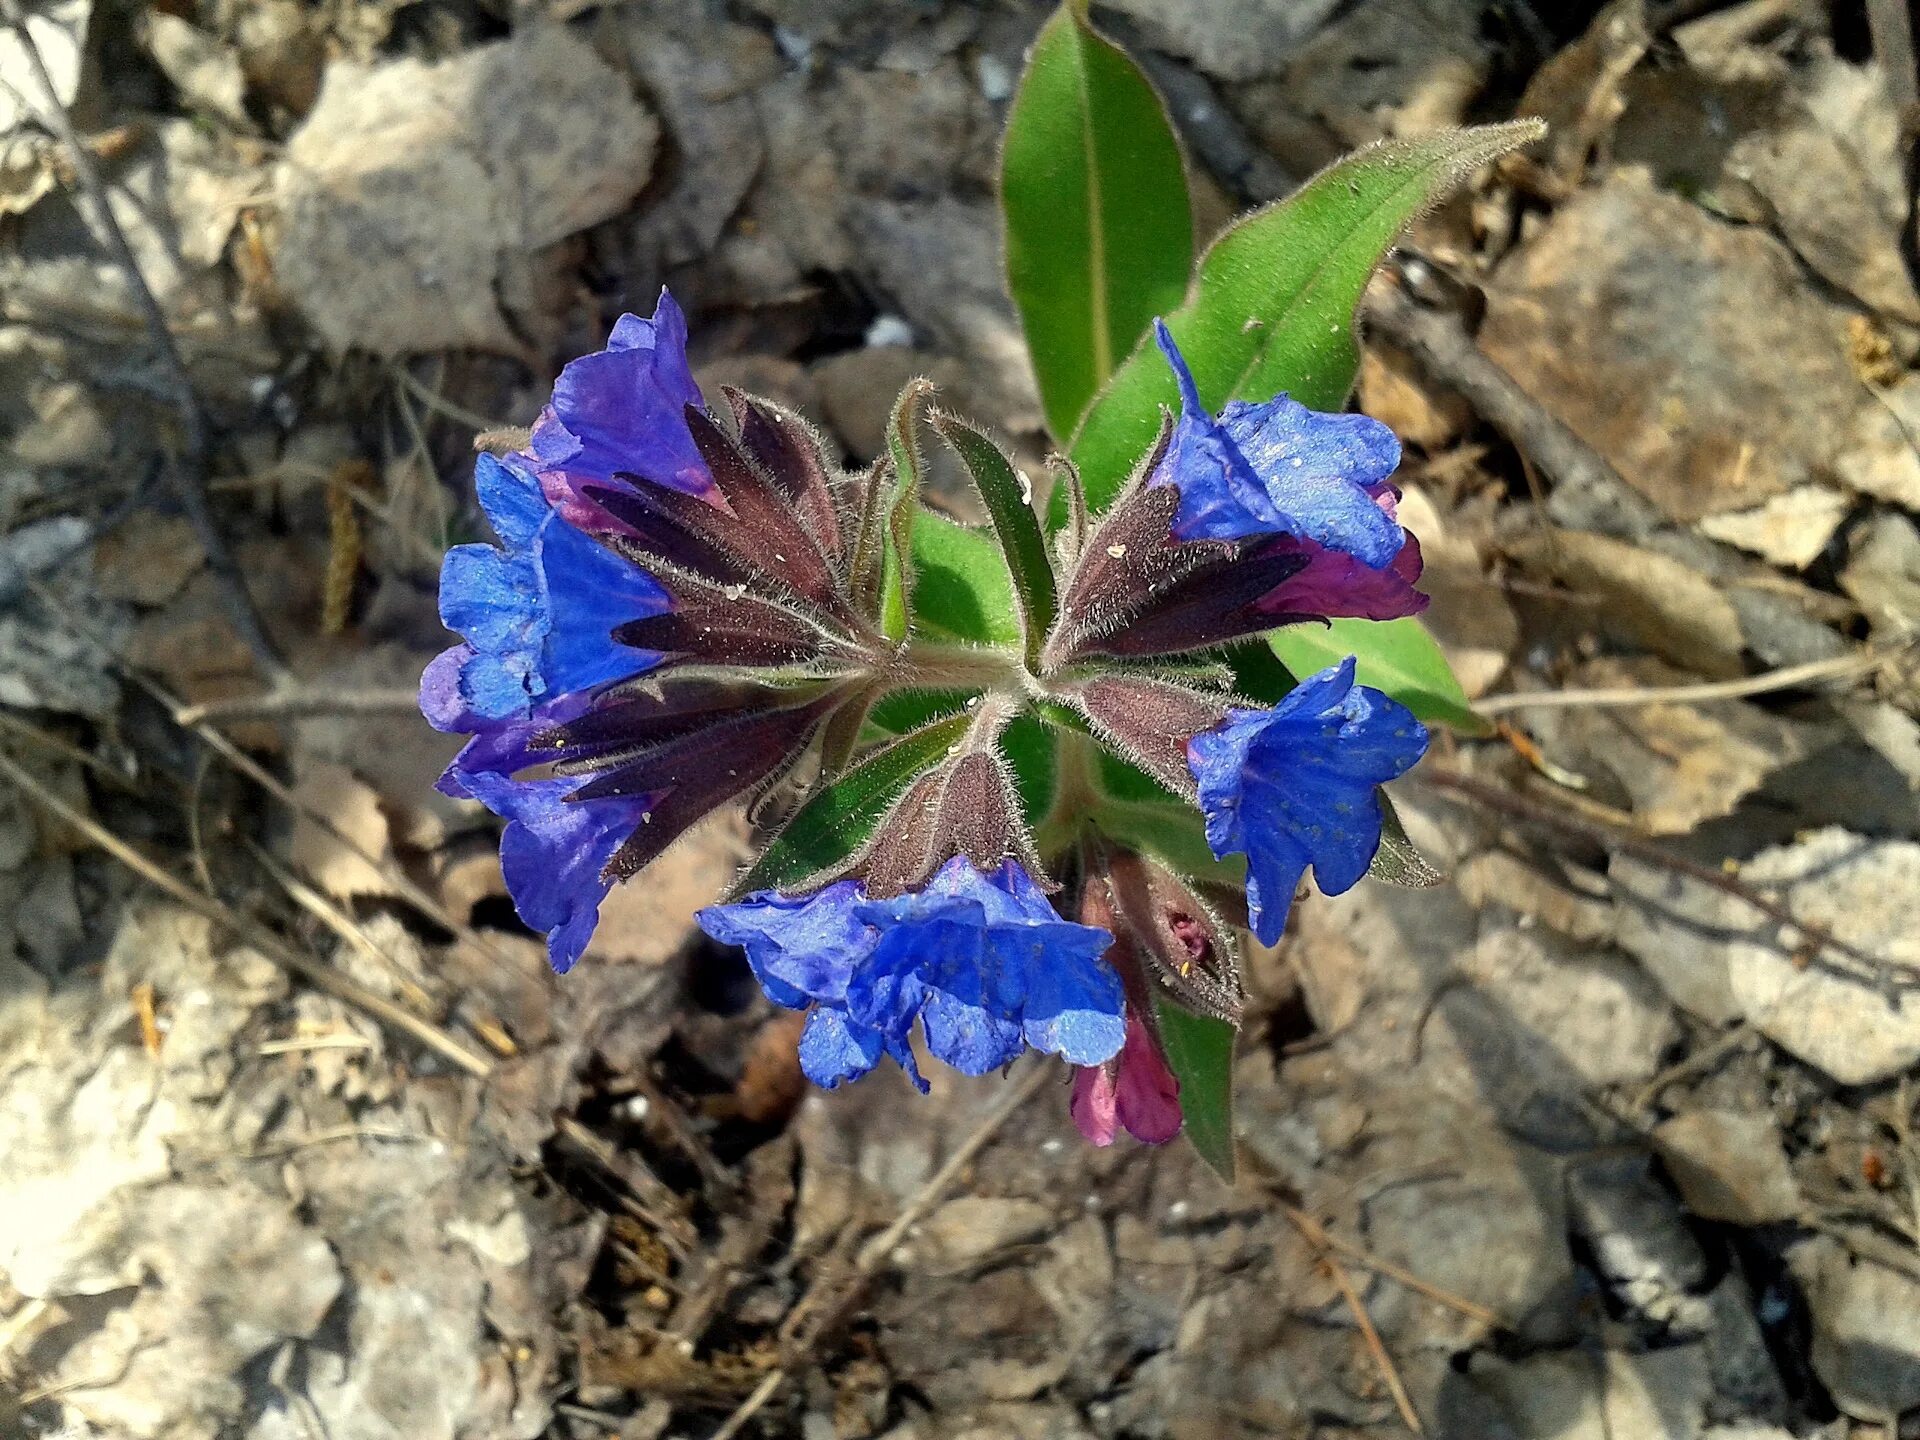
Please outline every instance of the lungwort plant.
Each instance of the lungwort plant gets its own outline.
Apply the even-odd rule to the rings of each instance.
[[[712,810],[745,797],[785,820],[729,900],[698,915],[709,935],[740,946],[772,1001],[807,1013],[798,1056],[809,1077],[830,1088],[892,1060],[925,1089],[920,1056],[978,1076],[1037,1048],[1073,1066],[1070,1111],[1089,1139],[1166,1141],[1184,1127],[1213,1166],[1231,1169],[1231,1055],[1242,1006],[1236,935],[1276,941],[1306,870],[1331,894],[1366,876],[1423,878],[1380,788],[1421,758],[1429,724],[1471,717],[1420,622],[1420,548],[1395,517],[1397,440],[1377,421],[1340,412],[1357,368],[1354,313],[1372,270],[1410,217],[1533,130],[1501,126],[1379,146],[1353,156],[1218,236],[1196,260],[1182,156],[1159,99],[1138,69],[1069,2],[1041,31],[1011,113],[1002,169],[1008,271],[1057,451],[1046,501],[993,437],[914,383],[894,405],[886,455],[858,473],[790,410],[732,390],[704,395],[687,367],[685,319],[669,295],[563,371],[523,450],[478,460],[477,493],[498,540],[450,551],[440,583],[443,621],[463,638],[426,671],[421,704],[434,726],[471,737],[439,784],[503,816],[502,863],[515,905],[564,972],[589,949],[600,903]],[[922,504],[924,446],[938,437],[973,481],[989,524],[961,526]]]

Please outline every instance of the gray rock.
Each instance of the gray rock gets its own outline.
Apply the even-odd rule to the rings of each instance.
[[[1725,945],[1732,936],[1720,914],[1722,895],[1670,869],[1656,867],[1622,852],[1612,858],[1607,871],[1615,891],[1616,939],[1678,1005],[1702,1019],[1720,1025],[1740,1019],[1743,1011],[1733,992]]]
[[[1601,1274],[1622,1304],[1658,1325],[1679,1325],[1684,1333],[1704,1330],[1704,1313],[1695,1294],[1706,1276],[1706,1260],[1670,1196],[1652,1177],[1647,1159],[1630,1154],[1594,1157],[1571,1167],[1566,1178],[1571,1225],[1589,1243]]]
[[[1700,1436],[1712,1387],[1705,1351],[1698,1345],[1672,1347],[1643,1354],[1559,1352],[1537,1355],[1517,1363],[1477,1356],[1468,1375],[1443,1391],[1439,1433],[1447,1440],[1551,1437],[1555,1440],[1620,1440],[1620,1436],[1674,1439]]]
[[[1920,1283],[1870,1261],[1853,1259],[1837,1241],[1820,1236],[1794,1248],[1788,1263],[1806,1292],[1813,1328],[1812,1363],[1842,1409],[1858,1418],[1882,1420],[1920,1405]]]
[[[1871,982],[1833,974],[1817,960],[1802,967],[1772,933],[1773,926],[1755,927],[1747,910],[1748,935],[1726,949],[1732,992],[1748,1018],[1767,1036],[1844,1084],[1866,1084],[1887,1078],[1920,1060],[1920,1004],[1909,1002],[1895,1009]],[[1920,964],[1920,935],[1912,925],[1912,897],[1920,892],[1920,844],[1906,841],[1873,841],[1830,827],[1792,845],[1766,851],[1743,870],[1748,882],[1774,893],[1798,917],[1862,951],[1908,967]],[[1722,913],[1732,922],[1739,901],[1722,896]]]
[[[1696,1110],[1677,1115],[1656,1128],[1653,1140],[1690,1210],[1704,1218],[1753,1225],[1789,1220],[1800,1212],[1800,1197],[1772,1116],[1719,1110]]]
[[[1899,1072],[1920,1059],[1920,1004],[1891,1005],[1871,981],[1836,972],[1820,955],[1805,964],[1804,936],[1788,933],[1740,900],[1687,877],[1620,856],[1612,865],[1620,913],[1619,939],[1681,1004],[1704,1018],[1720,1023],[1744,1017],[1771,1039],[1845,1085],[1869,1084]],[[1912,927],[1908,901],[1920,888],[1920,844],[1871,840],[1832,826],[1759,855],[1740,872],[1748,883],[1774,896],[1794,914],[1860,951],[1899,964],[1920,964],[1920,943]]]
[[[290,142],[277,184],[285,228],[275,261],[278,281],[330,345],[394,355],[465,346],[513,350],[514,338],[495,298],[497,282],[509,281],[508,258],[547,245],[616,213],[648,179],[659,128],[616,73],[583,41],[560,27],[531,26],[507,41],[477,47],[437,65],[409,59],[369,67],[339,61],[330,67],[317,105]]]
[[[1846,350],[1846,312],[1807,287],[1793,253],[1758,226],[1731,226],[1641,177],[1616,175],[1598,188],[1580,191],[1498,275],[1480,339],[1494,359],[1677,521],[1752,507],[1781,492],[1833,475],[1858,486],[1871,469],[1875,493],[1894,493],[1920,478],[1920,458],[1893,438],[1898,426],[1853,374]]]
[[[1182,0],[1114,0],[1112,8],[1136,20],[1152,44],[1188,59],[1215,78],[1230,81],[1247,80],[1270,74],[1341,7],[1338,0],[1230,0],[1223,4],[1195,6]]]

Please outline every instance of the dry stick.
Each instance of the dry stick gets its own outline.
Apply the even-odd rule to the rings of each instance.
[[[321,811],[305,801],[210,723],[196,722],[185,726],[233,767],[292,810],[313,822],[380,874],[399,897],[452,933],[490,962],[505,967],[511,964],[506,955],[404,873],[396,863],[377,855]],[[123,660],[104,637],[61,606],[42,585],[34,584],[34,593],[68,629],[99,649],[113,667],[144,690],[173,716],[185,708],[182,701],[159,682]]]
[[[1583,708],[1702,702],[1751,696],[1878,670],[1888,665],[1907,644],[1889,650],[1861,652],[1779,669],[1744,678],[1672,686],[1620,687],[1507,693],[1484,697],[1474,703],[1475,710],[1489,716],[1514,710],[1552,708]]]
[[[864,1245],[843,1292],[824,1310],[826,1318],[796,1344],[780,1366],[771,1371],[713,1435],[712,1440],[730,1440],[773,1396],[796,1364],[805,1358],[831,1323],[855,1302],[867,1283],[890,1261],[891,1254],[910,1228],[920,1221],[1012,1115],[1037,1091],[1050,1073],[1044,1060],[1025,1060],[1026,1073],[1015,1079],[972,1133],[923,1185],[892,1223],[873,1240]]]
[[[182,727],[194,728],[204,723],[335,715],[374,717],[419,714],[420,696],[417,687],[388,687],[359,690],[330,690],[298,686],[257,695],[233,697],[182,706],[172,717]]]
[[[1606,849],[1624,852],[1659,868],[1675,872],[1741,901],[1770,919],[1801,934],[1810,950],[1841,954],[1867,970],[1891,1003],[1897,1003],[1899,988],[1920,985],[1920,971],[1865,951],[1836,937],[1822,927],[1800,919],[1787,908],[1720,869],[1687,858],[1615,826],[1562,813],[1518,793],[1431,765],[1416,772],[1415,778],[1437,788],[1453,791],[1488,809],[1586,839]],[[1864,978],[1842,967],[1834,967],[1838,975],[1857,981]]]
[[[314,986],[426,1046],[477,1078],[489,1077],[493,1067],[487,1060],[470,1052],[454,1038],[389,1001],[351,981],[326,964],[299,953],[265,927],[237,913],[213,897],[182,882],[139,851],[52,792],[24,768],[0,752],[0,775],[10,780],[31,799],[175,901],[226,930],[263,955]]]
[[[1749,1021],[1741,1021],[1711,1042],[1685,1057],[1657,1075],[1642,1088],[1633,1101],[1632,1109],[1635,1113],[1651,1109],[1662,1093],[1673,1085],[1710,1069],[1722,1059],[1745,1046],[1758,1037],[1758,1030]]]
[[[1384,1379],[1405,1426],[1416,1435],[1425,1435],[1422,1423],[1395,1365],[1347,1271],[1330,1251],[1324,1251],[1319,1258],[1319,1264],[1339,1288],[1369,1351]]]
[[[233,556],[214,521],[205,490],[210,448],[207,420],[166,317],[143,274],[115,214],[105,186],[62,101],[17,0],[0,0],[0,14],[11,27],[47,102],[44,118],[67,151],[76,177],[117,265],[123,270],[167,380],[184,434],[184,455],[170,458],[167,468],[173,488],[220,587],[229,618],[264,672],[277,684],[287,679],[286,666],[264,631]]]
[[[431,998],[405,971],[404,967],[378,945],[356,921],[336,904],[281,865],[259,843],[246,839],[247,849],[295,903],[333,931],[338,938],[350,945],[394,977],[402,995],[423,1010],[431,1005]]]
[[[1427,1282],[1408,1270],[1330,1232],[1309,1213],[1282,1201],[1276,1201],[1282,1213],[1312,1245],[1337,1251],[1363,1268],[1382,1275],[1439,1304],[1496,1329],[1511,1331],[1514,1327],[1496,1311]]]

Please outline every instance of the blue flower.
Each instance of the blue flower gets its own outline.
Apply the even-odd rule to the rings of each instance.
[[[483,453],[476,465],[478,499],[502,543],[461,545],[449,551],[442,563],[440,617],[466,641],[443,656],[440,681],[444,689],[450,664],[459,706],[450,712],[446,700],[425,709],[431,721],[437,710],[495,721],[524,717],[541,701],[639,674],[658,662],[658,655],[618,644],[610,632],[619,624],[665,613],[672,607],[665,591],[652,576],[568,523],[545,497],[538,477],[522,455],[499,459]],[[472,725],[455,722],[440,729],[472,729]]]
[[[1166,452],[1150,483],[1176,485],[1182,496],[1172,532],[1178,540],[1237,540],[1285,534],[1349,555],[1376,571],[1388,567],[1404,545],[1404,531],[1376,497],[1401,459],[1398,441],[1387,427],[1366,416],[1317,413],[1283,395],[1262,404],[1230,402],[1216,420],[1203,406],[1192,374],[1163,322],[1155,321],[1155,336],[1178,381],[1183,404]]]
[[[1355,684],[1355,661],[1350,657],[1300,683],[1271,710],[1233,709],[1221,725],[1193,736],[1186,747],[1211,850],[1217,856],[1244,852],[1248,861],[1248,900],[1251,928],[1264,944],[1278,942],[1296,887],[1310,862],[1321,891],[1338,895],[1366,874],[1380,843],[1382,816],[1375,787],[1411,769],[1424,753],[1428,733],[1406,708],[1376,690]]]
[[[810,895],[790,897],[767,891],[699,912],[700,925],[716,940],[741,945],[769,998],[790,1009],[812,1007],[800,1045],[801,1066],[811,1079],[827,1088],[868,1073],[884,1054],[893,1056],[925,1090],[907,1039],[918,1021],[929,1053],[963,1074],[980,1075],[1009,1063],[1028,1047],[1062,1056],[1075,1065],[1100,1065],[1118,1053],[1126,1037],[1121,980],[1103,958],[1112,940],[1107,931],[1062,920],[1019,863],[1010,859],[986,875],[955,856],[921,889],[883,900],[870,899],[857,881],[840,881]]]
[[[567,797],[583,783],[578,779],[514,779],[497,771],[450,769],[441,788],[479,801],[508,821],[501,838],[501,870],[518,915],[531,928],[545,933],[550,964],[557,973],[566,973],[583,953],[597,926],[599,909],[613,883],[605,871],[614,854],[639,825],[653,800],[650,796],[622,797],[570,804]]]

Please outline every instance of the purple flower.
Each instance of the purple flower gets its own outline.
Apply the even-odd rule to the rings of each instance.
[[[686,317],[669,293],[662,291],[651,320],[627,313],[616,322],[605,349],[568,363],[556,382],[552,399],[533,427],[529,452],[541,473],[549,496],[573,524],[589,528],[618,528],[584,491],[587,486],[631,492],[631,476],[690,495],[712,495],[713,478],[684,418],[687,408],[704,409],[704,400],[692,376],[686,353]]]
[[[1194,735],[1186,747],[1210,846],[1216,856],[1244,852],[1248,862],[1248,902],[1251,927],[1262,943],[1277,943],[1296,887],[1310,862],[1321,891],[1338,895],[1366,874],[1380,842],[1382,817],[1375,787],[1411,769],[1424,753],[1428,733],[1407,709],[1376,690],[1355,684],[1355,661],[1350,657],[1300,683],[1271,710],[1232,709],[1219,727]]]
[[[1183,406],[1164,443],[1103,517],[1067,576],[1058,620],[1043,653],[1042,666],[1053,671],[1094,655],[1147,658],[1210,648],[1289,623],[1349,616],[1381,620],[1421,613],[1428,599],[1414,588],[1422,565],[1420,547],[1396,519],[1397,494],[1389,479],[1401,456],[1398,442],[1386,427],[1366,416],[1316,413],[1284,396],[1263,404],[1229,403],[1217,418],[1205,411],[1193,377],[1164,324],[1156,321],[1156,338],[1177,380]]]
[[[980,1075],[1011,1062],[1027,1047],[1062,1056],[1075,1065],[1098,1065],[1114,1057],[1126,1038],[1121,980],[1102,958],[1112,939],[1104,930],[1063,920],[1015,859],[984,875],[960,855],[941,867],[923,888],[886,899],[871,899],[858,881],[842,880],[808,896],[784,896],[770,890],[699,912],[700,925],[716,940],[741,945],[769,998],[790,1008],[812,1007],[800,1044],[801,1065],[810,1078],[827,1088],[868,1073],[883,1055],[892,1055],[925,1090],[907,1039],[917,1021],[930,1054],[964,1074]]]
[[[1390,429],[1367,416],[1317,413],[1283,395],[1265,403],[1230,402],[1216,420],[1202,405],[1194,378],[1163,322],[1155,321],[1155,337],[1178,382],[1183,404],[1166,454],[1151,483],[1177,485],[1181,498],[1172,533],[1180,540],[1238,540],[1284,534],[1350,555],[1372,569],[1384,569],[1402,549],[1404,531],[1375,500],[1375,488],[1383,484],[1399,464],[1400,446]]]

